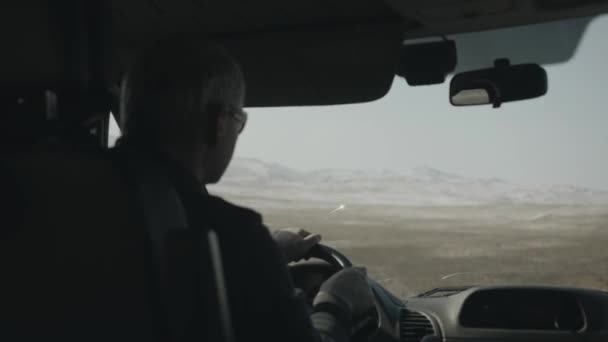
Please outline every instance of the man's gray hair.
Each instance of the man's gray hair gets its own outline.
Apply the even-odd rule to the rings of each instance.
[[[172,39],[163,41],[143,51],[138,57],[123,81],[121,92],[121,117],[123,121],[123,136],[128,140],[137,140],[159,144],[182,145],[196,143],[212,138],[207,136],[215,131],[215,127],[210,126],[214,119],[210,117],[210,108],[214,110],[228,110],[232,106],[237,106],[245,90],[244,76],[236,60],[222,49],[214,45],[190,39]]]

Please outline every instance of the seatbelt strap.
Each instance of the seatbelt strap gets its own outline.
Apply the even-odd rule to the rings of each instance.
[[[207,239],[210,253],[211,261],[215,283],[216,295],[218,299],[218,306],[222,328],[224,342],[234,342],[235,340],[234,332],[232,324],[232,318],[229,305],[228,296],[223,267],[219,239],[215,231],[209,230],[207,233]]]
[[[149,240],[155,253],[159,279],[161,303],[166,312],[170,339],[174,341],[180,341],[184,336],[185,327],[189,322],[187,317],[183,317],[184,313],[174,311],[167,301],[167,296],[162,287],[163,282],[165,257],[163,252],[166,247],[165,243],[169,233],[187,233],[189,229],[188,219],[182,202],[164,167],[152,160],[146,158],[135,152],[124,151],[123,159],[130,177],[136,187],[137,196],[141,204],[147,229]],[[202,248],[206,247],[209,252],[220,317],[223,338],[224,342],[234,342],[234,334],[223,268],[220,243],[216,233],[210,229],[202,229]],[[192,298],[192,304],[198,303],[197,298]],[[209,281],[209,279],[202,279],[202,281]]]

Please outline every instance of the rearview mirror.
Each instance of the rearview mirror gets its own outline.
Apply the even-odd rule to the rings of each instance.
[[[536,98],[547,94],[547,75],[545,70],[538,64],[529,64],[511,65],[509,59],[500,59],[495,61],[495,67],[491,68],[466,72],[455,75],[451,80],[450,89],[450,101],[453,106],[464,106],[488,104],[492,104],[495,108],[500,107],[503,102],[508,102]]]

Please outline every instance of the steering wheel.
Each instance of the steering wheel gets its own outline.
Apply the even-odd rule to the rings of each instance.
[[[338,269],[342,269],[349,268],[353,266],[351,261],[344,255],[340,252],[326,245],[318,244],[309,252],[308,258],[314,258],[322,260],[332,265]]]
[[[318,259],[327,263],[325,267],[318,265],[313,265],[311,268],[315,273],[322,274],[323,281],[325,280],[335,273],[343,269],[353,267],[352,263],[345,255],[333,248],[322,244],[318,244],[312,249],[306,259]],[[356,341],[363,341],[365,340],[376,332],[379,326],[379,321],[377,308],[372,312],[360,317],[354,318],[354,324],[352,332],[352,339]],[[309,293],[309,304],[312,304],[312,300],[314,295]],[[318,291],[318,287],[314,291],[315,295]],[[328,266],[331,268],[328,270]]]
[[[306,296],[308,304],[312,306],[313,300],[319,290],[322,283],[336,273],[343,269],[352,267],[352,262],[344,255],[338,251],[326,245],[318,244],[309,252],[304,261],[289,265],[290,272],[294,281],[297,286]]]

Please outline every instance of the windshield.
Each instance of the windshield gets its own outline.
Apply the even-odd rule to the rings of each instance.
[[[209,190],[234,202],[260,211],[271,229],[298,227],[323,235],[323,243],[338,249],[358,264],[366,267],[371,276],[397,295],[410,296],[438,287],[455,285],[536,283],[578,286],[608,290],[608,157],[608,117],[603,100],[608,97],[605,34],[608,30],[608,16],[592,21],[574,56],[566,63],[546,66],[549,79],[549,93],[540,99],[508,103],[498,110],[488,106],[455,108],[448,102],[448,84],[425,87],[409,87],[403,79],[396,78],[388,96],[371,103],[338,106],[250,109],[250,121],[239,142],[235,158],[222,182]]]

